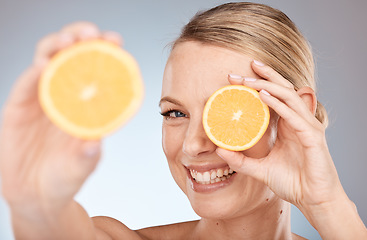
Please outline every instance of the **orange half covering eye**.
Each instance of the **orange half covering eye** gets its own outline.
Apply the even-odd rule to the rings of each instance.
[[[270,115],[268,106],[261,101],[259,94],[256,90],[242,85],[229,85],[218,90],[209,98],[205,106],[203,114],[203,124],[205,132],[211,141],[218,146],[225,149],[235,151],[243,151],[255,145],[261,138],[268,127]]]

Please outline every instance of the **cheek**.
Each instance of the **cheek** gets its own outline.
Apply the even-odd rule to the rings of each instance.
[[[170,171],[172,176],[176,183],[181,189],[182,191],[186,193],[185,181],[186,177],[186,170],[182,167],[181,160],[183,154],[182,150],[182,146],[184,138],[177,127],[168,126],[163,123],[162,132],[162,144],[163,150],[167,159]]]
[[[162,147],[168,161],[168,163],[170,163],[175,160],[178,156],[177,155],[181,152],[182,146],[183,138],[184,137],[180,136],[178,129],[175,127],[169,126],[163,123],[162,130]]]
[[[163,124],[162,129],[162,148],[164,152],[164,153],[166,156],[167,158],[167,139],[168,135],[167,137],[167,132]]]

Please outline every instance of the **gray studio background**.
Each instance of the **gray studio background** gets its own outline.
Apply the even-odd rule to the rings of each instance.
[[[0,0],[0,107],[4,104],[13,83],[19,74],[30,64],[36,43],[45,34],[56,31],[66,24],[78,20],[94,21],[100,28],[119,32],[124,36],[125,48],[134,55],[139,62],[146,86],[146,95],[144,104],[138,115],[125,127],[105,140],[103,158],[98,168],[88,180],[76,198],[84,206],[91,216],[104,215],[116,218],[132,229],[197,219],[186,198],[176,185],[171,176],[161,146],[161,119],[158,106],[163,71],[168,52],[165,46],[177,36],[181,28],[198,10],[209,8],[226,1],[200,0],[171,0],[99,1],[95,0],[81,1],[40,1]],[[367,1],[363,0],[320,1],[316,0],[302,1],[280,0],[278,1],[256,1],[281,9],[295,22],[311,43],[315,53],[319,83],[319,97],[330,113],[331,124],[327,131],[328,143],[343,185],[348,195],[356,204],[363,221],[367,224],[367,176],[365,172],[367,168],[366,127],[367,119],[366,108],[367,98],[366,89],[367,23]],[[310,239],[320,239],[319,235],[308,223],[297,209],[292,208],[292,231]],[[13,239],[8,208],[0,195],[0,240]]]

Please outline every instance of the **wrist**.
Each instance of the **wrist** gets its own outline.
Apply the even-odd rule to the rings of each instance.
[[[23,219],[29,221],[34,221],[34,223],[40,222],[45,223],[52,219],[56,216],[60,215],[73,204],[74,200],[71,200],[67,203],[61,204],[53,203],[55,204],[49,203],[41,203],[41,201],[34,201],[30,200],[26,202],[23,201],[19,202],[9,202],[8,200],[8,205],[13,219]]]
[[[336,198],[331,201],[308,205],[301,208],[300,208],[303,213],[312,225],[317,229],[318,226],[332,219],[336,219],[335,218],[334,214],[338,216],[341,212],[345,212],[356,211],[355,206],[353,202],[349,200],[349,198],[345,196],[341,196],[338,198]],[[342,209],[342,211],[338,210]]]
[[[363,222],[359,216],[355,204],[349,199],[345,193],[339,196],[333,200],[314,205],[304,206],[299,208],[311,224],[319,233],[323,239],[367,239],[367,230]]]
[[[75,201],[71,201],[69,204],[65,205],[63,209],[32,209],[28,208],[27,210],[24,208],[20,209],[10,208],[12,217],[12,223],[15,237],[21,239],[91,239],[95,239],[94,227],[91,220],[85,210]]]
[[[36,203],[34,204],[30,203],[21,205],[19,204],[9,204],[13,229],[15,234],[24,233],[30,234],[34,233],[35,235],[40,234],[40,238],[38,239],[44,239],[41,236],[44,232],[46,237],[48,231],[44,229],[52,230],[56,228],[60,219],[62,219],[64,213],[69,212],[71,208],[73,203],[66,204],[63,208],[53,208]]]

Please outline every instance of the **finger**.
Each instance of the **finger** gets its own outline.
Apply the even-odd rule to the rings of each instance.
[[[265,90],[272,95],[280,99],[288,105],[292,109],[298,114],[299,114],[311,123],[315,121],[315,116],[311,113],[306,105],[299,96],[293,89],[287,88],[269,81],[254,79],[256,78],[251,78],[243,77],[239,75],[235,74],[229,74],[228,79],[229,83],[236,85],[240,85],[242,84],[257,90]]]
[[[297,93],[294,89],[287,88],[269,81],[264,80],[248,81],[245,77],[244,85],[259,91],[263,89],[264,90],[269,93],[274,97],[279,99],[295,112],[308,121],[308,122],[312,123],[316,120],[314,116],[306,104]]]
[[[284,103],[275,97],[271,96],[267,91],[261,90],[260,92],[260,96],[261,100],[271,108],[282,118],[296,131],[301,132],[311,131],[312,129],[310,123],[303,118],[298,115],[294,110],[290,108]]]
[[[62,28],[61,32],[70,34],[78,40],[86,40],[93,39],[101,37],[101,33],[99,29],[95,24],[88,22],[78,22],[66,26]]]
[[[244,80],[245,79],[241,76],[236,74],[228,74],[228,80],[230,84],[235,85],[242,85]]]
[[[245,156],[242,152],[235,152],[227,150],[221,148],[217,148],[216,152],[223,160],[227,162],[231,169],[232,169],[238,173],[241,173],[252,177],[256,179],[261,182],[266,183],[267,170],[262,163],[264,159],[256,159]]]
[[[123,44],[123,40],[120,34],[116,32],[111,31],[107,31],[103,33],[102,32],[102,37],[103,39],[113,43],[119,46],[122,46]]]
[[[55,33],[47,36],[40,40],[41,41],[37,44],[36,51],[33,62],[37,65],[42,65],[47,63],[52,56],[54,54],[58,51],[74,43],[75,39],[71,34],[67,33]]]
[[[273,69],[271,67],[267,66],[262,63],[258,61],[254,60],[251,64],[252,68],[256,74],[257,74],[263,78],[270,81],[278,84],[291,89],[294,89],[294,87],[292,83],[291,83],[287,80],[281,75]]]

